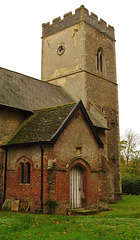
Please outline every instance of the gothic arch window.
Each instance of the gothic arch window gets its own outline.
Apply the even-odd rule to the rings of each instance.
[[[20,165],[20,183],[24,183],[24,163],[21,162]]]
[[[29,185],[30,181],[30,163],[28,161],[26,164],[26,183],[28,183]]]
[[[30,163],[25,161],[26,162],[20,162],[20,177],[19,182],[23,184],[23,183],[28,184],[30,184],[30,180],[31,168],[31,164]]]
[[[103,72],[103,52],[101,47],[100,47],[97,52],[97,69],[99,72]]]

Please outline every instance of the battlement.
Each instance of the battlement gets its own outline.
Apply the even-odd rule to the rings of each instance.
[[[91,12],[90,16],[89,14],[89,12],[83,5],[81,6],[75,10],[75,14],[72,14],[72,12],[65,14],[63,19],[60,18],[62,17],[55,18],[52,23],[51,25],[50,22],[43,24],[42,25],[42,38],[53,34],[64,29],[72,26],[81,22],[84,22],[90,25],[97,30],[111,38],[113,40],[115,40],[114,33],[114,29],[113,27],[109,25],[107,27],[107,23],[102,19],[98,20],[98,18],[95,14]]]

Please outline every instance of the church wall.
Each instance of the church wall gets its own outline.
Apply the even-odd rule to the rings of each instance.
[[[106,197],[106,166],[104,165],[106,157],[106,148],[102,149],[99,147],[91,132],[88,125],[80,110],[73,118],[72,120],[59,137],[57,141],[54,145],[49,145],[43,144],[42,147],[44,151],[43,158],[44,163],[43,166],[43,200],[44,204],[48,200],[57,201],[58,203],[57,213],[66,213],[66,209],[70,209],[70,172],[71,168],[78,164],[84,169],[84,190],[83,205],[86,207],[94,207],[100,199]],[[31,204],[31,211],[40,208],[41,180],[41,150],[39,145],[35,145],[31,146],[27,145],[28,146],[10,147],[8,149],[7,181],[6,198],[23,199],[29,200]],[[30,184],[23,184],[19,183],[19,163],[28,160],[31,164],[31,179]],[[102,141],[105,136],[102,133]]]
[[[67,127],[63,132],[54,146],[54,152],[57,152],[58,157],[57,158],[57,163],[60,168],[64,168],[72,159],[79,155],[84,159],[87,160],[91,167],[92,168],[96,168],[97,170],[100,166],[100,159],[101,153],[105,154],[103,149],[99,148],[97,143],[86,121],[85,120],[83,115],[81,111],[79,110],[73,118],[69,125]],[[62,162],[62,157],[60,156],[63,156],[63,160]],[[78,149],[80,148],[81,150]]]
[[[54,146],[53,150],[55,154],[56,158],[56,168],[61,169],[57,173],[59,178],[57,186],[58,190],[58,198],[63,195],[63,199],[61,199],[61,204],[60,208],[62,209],[64,204],[69,201],[68,200],[70,192],[70,183],[66,184],[70,177],[70,170],[74,165],[79,164],[83,165],[86,170],[86,174],[85,179],[86,177],[85,197],[83,200],[88,207],[95,205],[99,199],[106,196],[106,173],[101,171],[106,168],[103,163],[103,159],[106,159],[106,153],[105,148],[103,149],[99,148],[99,147],[89,128],[89,127],[85,121],[83,116],[80,111],[74,118],[61,135],[59,139]],[[105,143],[105,134],[102,139]],[[63,187],[60,188],[61,183]],[[62,176],[65,175],[65,178]],[[69,207],[69,204],[66,205]]]
[[[17,129],[17,128],[23,121],[27,116],[28,115],[24,113],[26,112],[15,110],[17,109],[8,108],[4,107],[0,107],[0,143],[5,140],[6,140],[7,137],[13,133],[13,131]]]
[[[10,108],[2,107],[0,107],[0,144],[4,141],[6,141],[7,137],[12,134],[23,121],[27,115],[24,113],[20,111],[15,110]],[[0,149],[0,207],[1,207],[3,199],[3,192],[4,176],[3,169],[4,171],[5,159],[5,150],[1,148]]]
[[[32,208],[31,210],[38,208],[40,209],[40,201],[41,181],[41,150],[39,145],[32,146],[28,146],[12,147],[8,147],[7,166],[7,177],[6,194],[6,198],[10,198],[22,200],[28,200],[31,204]],[[30,184],[26,183],[20,183],[20,164],[21,162],[25,163],[28,161],[31,165],[31,173]],[[44,184],[46,188],[46,183],[47,179],[46,177],[46,173],[44,170]]]

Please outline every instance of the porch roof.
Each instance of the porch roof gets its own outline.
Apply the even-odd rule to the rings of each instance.
[[[53,107],[34,111],[34,114],[28,118],[12,137],[4,144],[2,145],[14,145],[32,143],[37,143],[46,142],[53,143],[56,141],[58,137],[67,125],[68,125],[72,118],[79,109],[81,109],[86,121],[87,121],[92,132],[94,136],[100,147],[103,147],[103,144],[101,140],[98,135],[97,127],[93,125],[93,124],[81,100],[77,103],[73,103],[65,105],[57,106]]]

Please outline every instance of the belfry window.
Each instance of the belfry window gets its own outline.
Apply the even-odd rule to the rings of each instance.
[[[20,165],[20,181],[19,179],[20,183],[30,184],[30,176],[31,164],[28,162],[24,162],[26,163],[21,162]]]
[[[104,71],[103,70],[103,55],[102,48],[100,47],[97,52],[97,70],[100,72]]]

